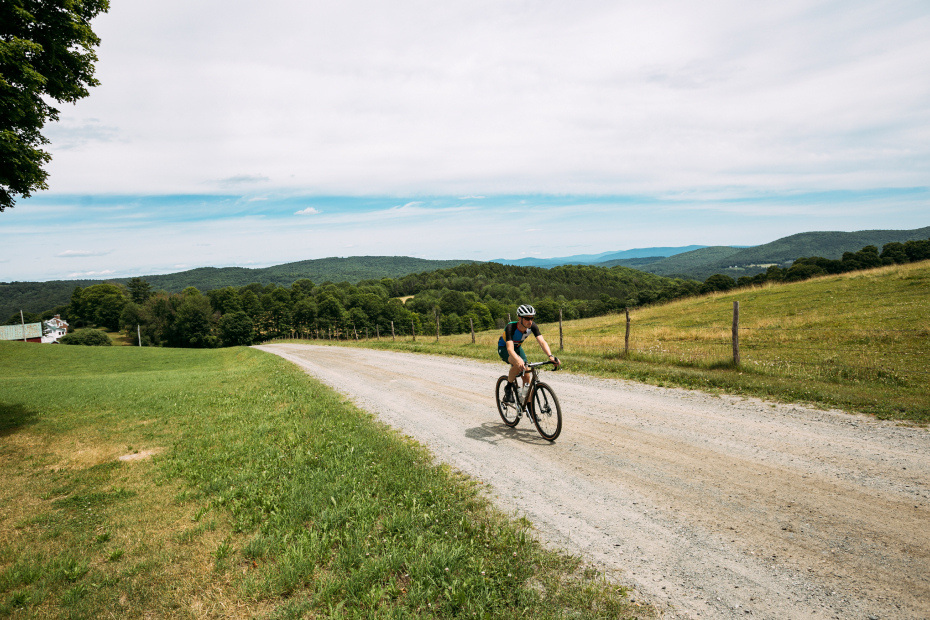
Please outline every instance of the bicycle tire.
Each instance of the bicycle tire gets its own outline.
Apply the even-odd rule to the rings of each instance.
[[[499,378],[495,389],[495,397],[499,414],[504,423],[509,427],[513,427],[517,425],[520,419],[520,414],[518,409],[515,404],[507,404],[503,402],[504,394],[504,389],[509,378],[506,375]]]
[[[562,419],[560,406],[557,398],[551,387],[544,383],[537,383],[534,387],[530,405],[533,421],[538,431],[543,438],[551,442],[559,436],[562,426]]]

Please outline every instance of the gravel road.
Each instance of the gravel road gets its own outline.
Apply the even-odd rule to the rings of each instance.
[[[565,372],[543,374],[563,405],[563,431],[555,444],[542,440],[526,419],[513,429],[504,426],[494,406],[493,387],[506,366],[446,357],[298,344],[277,344],[257,347],[294,362],[388,424],[423,443],[441,460],[488,484],[495,505],[507,512],[528,517],[545,543],[585,558],[619,583],[633,586],[634,598],[657,606],[663,618],[860,618],[865,619],[930,618],[930,432],[926,429],[878,421],[864,416],[575,375]]]

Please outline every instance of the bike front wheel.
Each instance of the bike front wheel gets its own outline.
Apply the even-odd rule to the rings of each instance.
[[[534,388],[530,406],[534,423],[541,436],[548,441],[553,441],[560,435],[562,424],[562,419],[560,406],[558,400],[550,386],[544,383],[537,383]]]
[[[508,403],[504,402],[505,390],[508,380],[508,376],[501,376],[496,385],[495,394],[498,411],[503,421],[508,427],[515,427],[519,421],[520,417],[518,408],[515,403]],[[516,393],[514,397],[516,400]]]

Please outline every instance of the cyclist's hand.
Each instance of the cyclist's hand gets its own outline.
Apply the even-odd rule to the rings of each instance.
[[[551,360],[554,366],[554,370],[558,370],[560,368],[561,364],[560,360],[556,357],[555,356],[551,356],[552,360]]]

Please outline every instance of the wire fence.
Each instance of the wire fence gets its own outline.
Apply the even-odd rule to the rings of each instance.
[[[723,325],[702,326],[693,330],[670,330],[654,325],[638,327],[631,320],[628,312],[623,350],[617,354],[628,358],[687,364],[728,363],[741,368],[752,368],[769,373],[789,375],[801,368],[806,375],[836,381],[862,381],[898,384],[925,382],[930,374],[930,328],[869,327],[861,329],[818,325],[802,326],[740,326],[738,303],[734,303],[732,327]]]
[[[732,324],[700,325],[692,329],[672,328],[654,324],[636,324],[626,312],[626,331],[622,333],[574,333],[566,340],[561,320],[558,325],[558,341],[548,340],[553,349],[570,352],[596,352],[610,357],[686,365],[729,365],[741,368],[751,368],[770,374],[792,375],[803,369],[804,375],[837,381],[875,381],[890,383],[926,382],[930,372],[930,328],[853,328],[818,325],[800,326],[739,325],[739,304],[735,301]],[[461,339],[463,335],[442,334],[438,325],[419,325],[397,322],[392,324],[369,326],[360,329],[350,324],[324,329],[293,331],[290,338],[332,340],[377,340],[419,342],[434,342],[447,337]],[[475,343],[475,332],[472,324],[470,342]]]

